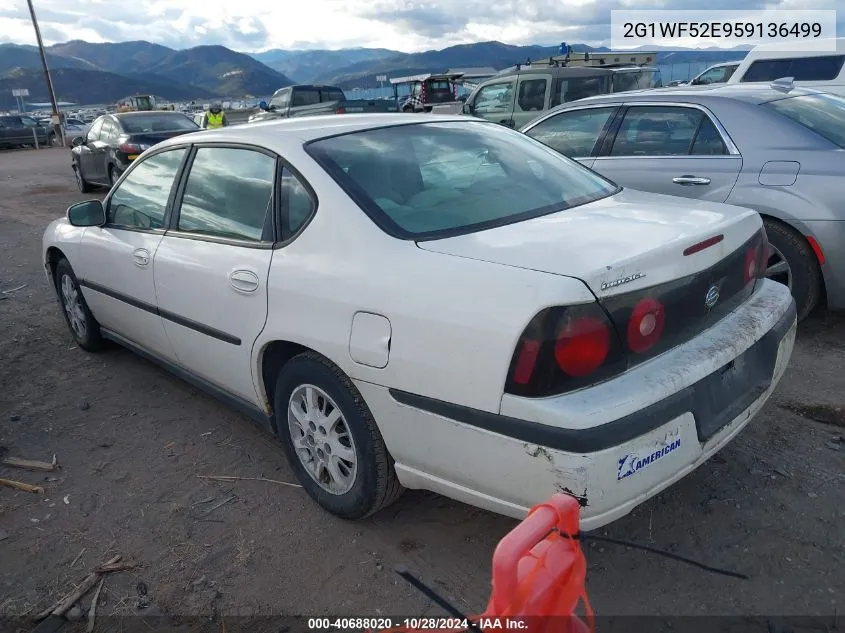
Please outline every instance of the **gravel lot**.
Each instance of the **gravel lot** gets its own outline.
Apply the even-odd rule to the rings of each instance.
[[[139,564],[138,569],[109,576],[100,613],[136,614],[137,584],[144,581],[152,604],[145,613],[208,615],[215,613],[340,615],[437,614],[441,612],[391,572],[394,564],[405,563],[469,613],[483,609],[488,595],[492,548],[515,522],[426,493],[411,490],[394,506],[363,522],[346,522],[325,514],[298,488],[257,481],[222,483],[197,478],[205,474],[294,480],[278,443],[238,415],[142,359],[120,348],[92,356],[74,347],[40,264],[41,235],[45,225],[82,197],[75,188],[67,149],[0,151],[0,292],[0,404],[0,445],[10,455],[49,460],[55,453],[62,469],[46,474],[0,467],[0,476],[45,485],[43,497],[0,487],[0,615],[35,614],[72,588],[91,568],[115,553]],[[604,530],[608,534],[747,573],[750,580],[732,580],[642,552],[612,545],[587,548],[589,595],[598,614],[700,615],[704,614],[833,616],[845,607],[845,447],[842,443],[845,396],[845,318],[818,314],[802,325],[789,372],[761,414],[733,444],[689,477]],[[234,495],[234,499],[204,515],[209,509]]]

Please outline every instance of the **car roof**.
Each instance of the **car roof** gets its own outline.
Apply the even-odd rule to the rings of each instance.
[[[111,115],[119,119],[126,118],[130,118],[153,114],[176,115],[186,116],[182,113],[177,111],[165,110],[148,110],[144,111],[121,112],[113,113]]]
[[[309,116],[249,123],[186,134],[160,143],[161,146],[201,140],[211,140],[215,142],[254,143],[270,146],[283,137],[294,137],[303,143],[328,137],[349,133],[394,126],[438,122],[479,122],[480,120],[460,115],[389,113],[385,114],[353,114]]]
[[[570,107],[595,103],[619,103],[629,101],[684,101],[695,102],[722,99],[741,101],[757,105],[789,97],[823,93],[822,91],[806,88],[794,87],[789,90],[774,87],[769,84],[758,84],[716,84],[696,86],[682,86],[639,90],[598,95],[563,104],[558,108],[563,109]]]

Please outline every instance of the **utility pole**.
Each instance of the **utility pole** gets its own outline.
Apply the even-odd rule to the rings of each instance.
[[[46,57],[42,38],[38,24],[32,0],[27,0],[28,5],[36,35],[39,51],[43,66],[45,77],[53,111],[52,118],[54,131],[56,138],[61,139],[61,143],[64,148],[65,145],[64,134],[63,134],[59,110]]]

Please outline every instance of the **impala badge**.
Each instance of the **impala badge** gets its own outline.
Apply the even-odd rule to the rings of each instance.
[[[603,282],[601,285],[601,291],[606,290],[612,288],[643,278],[647,275],[639,272],[628,276],[620,278],[610,282]]]

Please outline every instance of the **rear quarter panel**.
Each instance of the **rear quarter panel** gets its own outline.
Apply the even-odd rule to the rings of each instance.
[[[319,205],[316,215],[297,240],[274,252],[268,279],[269,317],[254,349],[256,384],[260,385],[262,351],[271,340],[293,341],[323,354],[353,378],[492,412],[499,411],[506,375],[518,337],[536,312],[551,305],[588,302],[595,300],[585,285],[576,279],[424,251],[413,242],[395,239],[382,232],[308,156],[291,154],[287,156],[318,193]],[[385,316],[391,323],[389,362],[383,369],[361,365],[350,358],[349,346],[352,318],[358,310]]]

